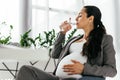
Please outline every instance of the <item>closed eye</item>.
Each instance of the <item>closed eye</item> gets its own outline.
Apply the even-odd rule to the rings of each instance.
[[[82,17],[81,11],[78,15],[78,17]]]

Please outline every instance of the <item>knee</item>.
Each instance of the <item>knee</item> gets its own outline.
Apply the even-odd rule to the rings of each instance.
[[[22,78],[24,78],[25,74],[26,74],[30,73],[28,71],[28,67],[29,66],[25,65],[21,67],[18,72],[16,76],[16,79],[14,80],[22,80]],[[24,80],[25,79],[23,79],[23,80]]]
[[[23,72],[29,70],[29,67],[31,66],[25,65],[23,66],[19,69],[19,72]]]
[[[20,70],[27,69],[28,67],[29,66],[25,65],[21,67]]]

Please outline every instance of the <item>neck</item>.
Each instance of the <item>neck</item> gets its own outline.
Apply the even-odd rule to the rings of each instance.
[[[85,28],[84,31],[85,33],[83,37],[84,39],[85,37],[86,41],[90,33],[93,29],[93,26],[89,26]]]

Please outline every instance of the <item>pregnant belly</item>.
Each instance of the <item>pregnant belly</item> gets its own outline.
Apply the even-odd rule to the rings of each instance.
[[[79,54],[73,53],[63,58],[60,62],[57,68],[56,72],[56,76],[59,76],[61,78],[67,78],[71,77],[75,78],[79,78],[83,77],[79,74],[71,75],[67,75],[69,74],[63,71],[63,66],[67,64],[74,64],[70,61],[73,60],[75,60],[80,62],[81,63],[85,63],[86,62],[86,58]]]

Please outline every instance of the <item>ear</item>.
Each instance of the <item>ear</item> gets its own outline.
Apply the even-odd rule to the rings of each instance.
[[[94,20],[94,16],[90,16],[89,18],[89,22],[93,22]]]

